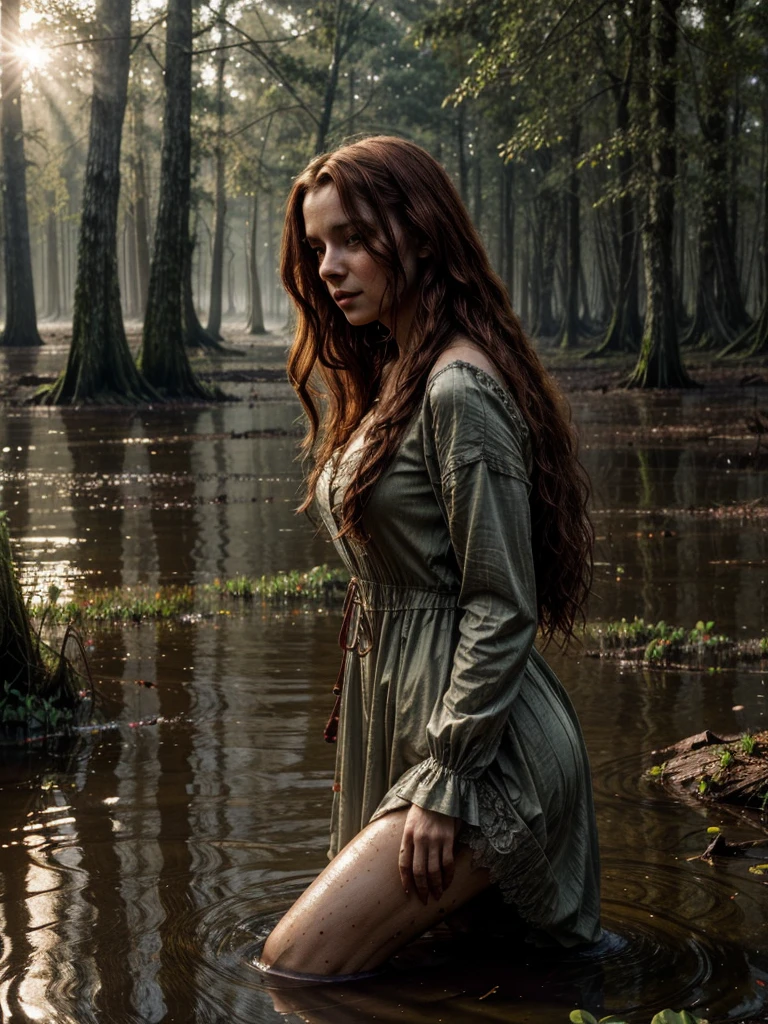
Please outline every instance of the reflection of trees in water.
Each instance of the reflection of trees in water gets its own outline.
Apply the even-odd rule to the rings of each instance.
[[[133,937],[130,927],[125,900],[120,896],[121,860],[117,849],[122,837],[113,824],[128,810],[118,804],[112,811],[102,800],[112,798],[116,793],[125,751],[122,742],[108,741],[99,747],[96,772],[89,777],[85,795],[99,810],[88,814],[79,867],[87,881],[86,898],[97,910],[89,930],[87,943],[84,935],[79,936],[80,944],[91,949],[102,980],[95,1002],[104,1020],[119,1021],[131,1004],[132,979],[126,963]]]
[[[215,406],[209,413],[214,438],[210,446],[210,457],[206,458],[205,449],[200,454],[203,471],[214,475],[215,495],[228,497],[230,470],[227,446],[224,439],[226,426],[225,411],[221,406]],[[219,500],[214,506],[213,516],[214,520],[213,536],[208,532],[209,541],[203,554],[206,565],[202,572],[207,572],[209,563],[213,562],[213,572],[216,577],[223,579],[230,575],[234,575],[229,564],[230,538],[230,503],[226,500]]]
[[[86,892],[88,876],[83,867],[87,836],[83,836],[76,811],[76,794],[84,787],[91,749],[90,737],[62,740],[32,755],[11,749],[6,753],[2,770],[3,806],[9,841],[3,851],[3,897],[0,933],[2,937],[3,965],[0,977],[0,1002],[10,1008],[10,1020],[59,1020],[63,1009],[68,1019],[90,1024],[96,1020],[91,1009],[101,981],[92,946],[83,944],[83,936],[90,935],[99,915]]]
[[[130,988],[127,1006],[134,1011],[137,1019],[154,1024],[162,1019],[167,1009],[158,980],[160,945],[159,928],[163,914],[158,887],[158,876],[162,861],[158,799],[161,772],[158,756],[161,737],[158,726],[132,728],[120,744],[118,760],[114,768],[118,801],[114,816],[122,823],[112,840],[117,861],[112,878],[115,891],[113,898],[121,901],[125,917],[125,942],[115,937],[115,943],[124,960],[122,970],[128,976]],[[153,680],[157,656],[154,630],[142,628],[131,634],[131,651],[134,669],[143,678]],[[149,717],[159,713],[158,690],[133,687],[124,691],[130,718]]]
[[[197,504],[197,485],[193,469],[194,439],[181,436],[180,427],[186,427],[192,435],[196,432],[200,413],[175,417],[172,422],[178,433],[168,441],[158,434],[158,424],[156,415],[144,413],[142,417],[144,436],[150,438],[148,449],[150,507],[150,519],[155,542],[159,586],[189,582],[194,576],[198,544],[200,537]]]
[[[668,506],[682,451],[676,448],[636,448],[639,491],[637,530],[637,550],[641,577],[638,583],[640,599],[638,613],[648,621],[673,618],[677,607],[679,582],[677,560],[678,537],[660,537],[660,530],[664,529],[656,512],[658,508]]]
[[[196,627],[158,624],[156,628],[156,683],[160,714],[171,721],[158,726],[159,743],[156,749],[157,767],[157,807],[159,814],[158,842],[160,855],[157,888],[162,915],[158,923],[159,955],[158,981],[166,1004],[172,1011],[173,1018],[180,1021],[194,1021],[196,1000],[195,967],[192,958],[184,958],[184,969],[180,970],[181,954],[195,938],[189,931],[188,918],[193,862],[193,832],[190,817],[191,792],[194,775],[192,770],[193,746],[193,728],[188,720],[192,704],[191,686],[196,676]]]
[[[27,894],[27,873],[29,865],[29,853],[20,836],[17,832],[3,853],[2,885],[6,895],[3,900],[0,921],[0,935],[2,939],[3,961],[0,977],[0,993],[13,1014],[17,1012],[26,975],[24,970],[33,960],[36,951],[30,939],[32,924],[32,911]],[[14,823],[11,827],[21,828],[27,822],[29,797],[19,789],[4,786],[3,810],[5,819]]]
[[[30,487],[28,475],[30,453],[29,448],[33,437],[34,427],[31,415],[27,412],[9,418],[7,410],[1,410],[0,414],[4,419],[0,433],[0,447],[10,447],[10,452],[0,454],[2,470],[2,481],[0,487],[0,509],[8,514],[10,534],[13,539],[26,537],[30,528],[31,508]]]
[[[126,446],[123,440],[130,429],[134,413],[113,410],[107,415],[62,408],[60,413],[71,461],[70,495],[72,515],[78,540],[78,568],[92,586],[103,587],[121,586],[124,581],[124,556],[123,552],[125,489],[122,479]]]

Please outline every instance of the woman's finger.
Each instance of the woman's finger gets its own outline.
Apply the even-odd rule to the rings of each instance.
[[[405,830],[402,839],[398,857],[398,866],[401,882],[405,893],[408,894],[415,888],[412,871],[413,859],[413,842],[411,834]]]
[[[432,839],[429,844],[427,856],[427,872],[429,891],[437,901],[441,898],[443,891],[443,875],[441,865],[441,859],[442,845],[438,839]]]
[[[416,892],[421,902],[426,905],[428,901],[429,887],[428,888],[427,874],[426,845],[420,841],[415,841],[413,846],[412,867],[412,873]]]
[[[454,858],[454,851],[455,839],[452,837],[445,839],[442,850],[442,869],[443,891],[446,891],[450,886],[454,876],[455,863]]]

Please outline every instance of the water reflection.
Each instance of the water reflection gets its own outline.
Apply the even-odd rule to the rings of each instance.
[[[125,444],[105,444],[97,425],[83,422],[80,410],[61,409],[60,416],[70,460],[68,509],[74,526],[74,535],[78,538],[76,569],[77,575],[86,578],[92,587],[113,587],[122,585],[124,567],[122,540],[124,535],[125,505],[124,480]],[[110,415],[110,425],[118,436],[124,436],[130,429],[135,414],[120,410]],[[115,554],[107,563],[103,557],[103,548],[106,543]]]
[[[661,1006],[695,1006],[704,1017],[736,1020],[766,1011],[765,885],[740,858],[714,868],[694,859],[706,845],[706,826],[721,823],[735,841],[755,835],[744,822],[699,804],[675,805],[645,776],[658,748],[705,727],[734,731],[762,726],[767,699],[760,673],[651,672],[587,658],[553,658],[582,718],[592,759],[605,870],[604,903],[607,937],[592,955],[552,961],[497,945],[468,951],[444,935],[424,939],[400,958],[393,973],[358,986],[282,991],[274,1002],[251,962],[273,920],[325,863],[333,751],[321,739],[337,665],[337,611],[255,608],[198,622],[94,632],[93,662],[103,715],[120,727],[84,736],[68,754],[0,749],[0,1006],[4,1020],[20,1021],[267,1022],[285,1017],[317,1021],[467,1021],[524,1019],[561,1024],[576,1002],[598,1013],[628,1011],[644,1021]],[[35,553],[70,579],[152,585],[308,566],[330,558],[329,544],[291,514],[299,481],[291,431],[297,408],[276,385],[258,385],[258,402],[130,415],[20,409],[0,410],[2,506],[17,509],[11,523],[15,542],[36,537]],[[726,442],[674,442],[676,429],[705,411],[700,399],[632,396],[619,408],[611,396],[580,396],[575,404],[593,484],[599,542],[596,610],[690,624],[700,617],[715,618],[722,629],[757,631],[765,622],[766,524],[693,513],[723,503],[760,497],[765,482],[747,466],[728,468]],[[713,422],[726,424],[738,416],[732,404],[712,411]],[[62,538],[45,549],[41,536]]]

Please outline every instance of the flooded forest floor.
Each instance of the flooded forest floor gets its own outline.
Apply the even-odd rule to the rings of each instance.
[[[65,741],[0,746],[0,1014],[15,1022],[177,1022],[367,1021],[566,1021],[574,1006],[646,1024],[657,1009],[685,1007],[713,1022],[768,1019],[768,931],[766,927],[766,851],[751,844],[767,835],[762,812],[720,805],[695,792],[682,802],[665,786],[662,751],[707,729],[751,758],[766,733],[766,663],[760,648],[768,623],[768,363],[718,364],[697,353],[686,364],[702,387],[682,392],[629,392],[616,387],[632,361],[591,360],[542,348],[572,407],[591,484],[596,543],[595,584],[588,617],[595,641],[569,653],[546,652],[577,707],[591,758],[602,853],[604,938],[594,951],[557,957],[491,945],[479,952],[437,933],[414,944],[381,979],[324,992],[298,990],[273,1003],[251,964],[269,925],[325,864],[334,752],[321,738],[338,664],[338,596],[335,587],[310,595],[223,594],[230,580],[258,580],[327,565],[330,579],[340,567],[331,545],[312,521],[294,515],[301,484],[299,406],[284,376],[287,333],[277,325],[261,340],[224,328],[231,355],[193,359],[194,368],[233,397],[228,403],[135,409],[40,409],[24,401],[64,366],[69,346],[65,327],[42,328],[46,346],[36,351],[0,350],[0,506],[8,515],[14,553],[29,600],[46,602],[51,584],[61,587],[60,604],[131,592],[161,606],[165,594],[188,594],[192,603],[175,614],[85,617],[79,626],[95,682],[98,719]],[[716,829],[742,854],[701,859]],[[706,644],[718,636],[755,657],[731,657]],[[723,768],[724,746],[705,763],[709,779]],[[52,614],[45,630],[64,628]]]

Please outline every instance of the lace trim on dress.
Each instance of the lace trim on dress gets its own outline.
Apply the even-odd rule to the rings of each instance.
[[[469,777],[431,757],[409,769],[391,791],[401,800],[463,819],[458,838],[474,851],[473,863],[488,870],[493,882],[498,885],[505,902],[512,904],[524,920],[534,927],[545,928],[555,921],[559,900],[559,886],[545,852],[523,819],[486,779]],[[386,796],[382,804],[386,811],[392,809]]]
[[[464,824],[457,838],[473,850],[473,864],[489,871],[492,882],[498,886],[505,902],[513,905],[524,920],[534,927],[545,928],[554,922],[557,914],[559,887],[546,855],[530,830],[521,818],[512,818],[509,804],[487,783],[479,779],[476,785],[480,819],[479,826]]]

